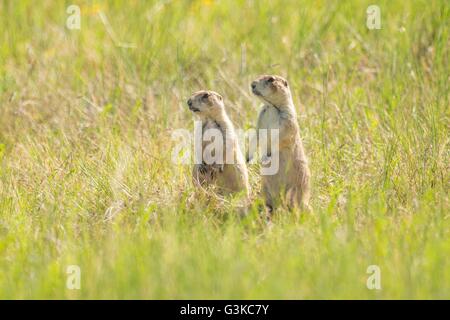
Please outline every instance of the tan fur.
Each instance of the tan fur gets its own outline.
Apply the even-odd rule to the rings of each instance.
[[[249,190],[248,173],[246,163],[239,146],[234,127],[225,110],[222,97],[218,93],[211,91],[200,91],[193,94],[188,101],[189,108],[202,120],[203,136],[208,129],[216,129],[221,131],[223,138],[223,164],[214,163],[212,164],[195,164],[193,170],[193,176],[194,184],[204,186],[208,186],[212,185],[217,187],[219,194],[225,195],[235,193],[243,192],[248,199],[249,197]],[[227,151],[234,161],[232,163],[226,163]],[[203,141],[202,151],[211,142]],[[227,149],[226,145],[230,146]]]
[[[290,90],[287,82],[283,77],[266,75],[260,77],[252,82],[252,90],[255,95],[262,100],[264,104],[258,116],[257,130],[262,129],[279,129],[279,171],[274,175],[262,175],[262,187],[267,207],[271,210],[285,203],[290,208],[297,206],[303,209],[309,209],[310,187],[310,173],[307,160],[300,135],[300,130],[297,121],[297,117]],[[267,154],[260,155],[264,158],[269,159],[276,150],[268,148]]]

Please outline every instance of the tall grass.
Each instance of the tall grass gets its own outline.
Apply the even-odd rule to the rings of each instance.
[[[449,121],[449,33],[450,7],[447,1],[229,1],[77,1],[81,8],[81,30],[66,29],[67,8],[73,1],[0,1],[0,298],[352,298],[363,299],[410,298],[450,298]],[[257,204],[243,221],[237,217],[234,206],[219,207],[205,201],[192,201],[193,187],[190,182],[190,167],[171,162],[171,132],[179,128],[193,129],[192,117],[184,102],[192,91],[208,88],[224,95],[227,109],[237,128],[253,127],[259,105],[247,88],[256,75],[270,73],[286,76],[290,82],[299,115],[299,122],[313,177],[312,213],[300,215],[281,211],[269,225],[258,216]],[[381,9],[382,29],[366,29],[366,7],[376,3]],[[81,267],[81,290],[69,290],[66,286],[68,264]],[[368,265],[380,266],[382,290],[369,290],[366,285]],[[257,169],[252,167],[252,183],[257,197],[258,184]]]

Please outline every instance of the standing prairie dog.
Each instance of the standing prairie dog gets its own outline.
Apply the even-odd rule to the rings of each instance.
[[[259,135],[260,129],[267,129],[267,131],[274,129],[279,129],[279,142],[278,146],[273,145],[269,139],[266,150],[266,154],[261,154],[261,158],[270,160],[274,152],[278,152],[279,158],[279,162],[278,171],[273,175],[262,175],[262,189],[268,209],[271,211],[283,203],[287,203],[290,208],[297,206],[303,209],[309,209],[310,185],[310,173],[302,142],[300,135],[300,130],[297,121],[297,115],[287,80],[279,76],[271,75],[264,75],[259,77],[251,83],[251,87],[253,94],[257,96],[264,104],[259,114],[257,124],[257,131]]]
[[[249,187],[247,167],[242,153],[240,149],[234,127],[227,114],[224,105],[223,98],[216,92],[203,90],[195,93],[188,99],[187,103],[191,111],[198,116],[202,123],[202,164],[194,164],[193,173],[194,184],[198,186],[214,185],[217,186],[219,193],[223,195],[242,192],[249,198]],[[223,158],[221,157],[220,161],[211,163],[204,152],[209,143],[204,140],[209,130],[216,130],[220,135],[221,140],[219,143],[223,153]]]

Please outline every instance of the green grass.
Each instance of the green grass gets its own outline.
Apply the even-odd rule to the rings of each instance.
[[[449,35],[450,7],[447,1],[141,1],[78,2],[82,10],[81,31],[65,29],[66,9],[73,1],[0,1],[0,299],[26,298],[265,298],[450,299],[449,117]],[[171,163],[172,131],[179,128],[193,129],[193,119],[184,102],[191,92],[205,88],[220,92],[225,97],[227,109],[237,128],[253,127],[259,105],[247,87],[255,76],[269,73],[284,75],[290,82],[313,178],[312,213],[300,215],[280,211],[270,226],[258,217],[256,204],[247,218],[238,220],[235,207],[191,200],[190,167]],[[372,3],[381,6],[381,30],[366,29],[366,8]],[[67,265],[81,266],[81,290],[66,289]],[[368,265],[380,266],[382,290],[369,290],[366,286]],[[258,177],[253,166],[251,179],[257,198]]]

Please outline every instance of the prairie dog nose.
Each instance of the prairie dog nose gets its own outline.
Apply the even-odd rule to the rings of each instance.
[[[253,81],[251,84],[252,89],[255,89],[256,87],[256,81]]]
[[[191,107],[192,107],[192,101],[193,100],[189,99],[187,101],[188,106]]]

